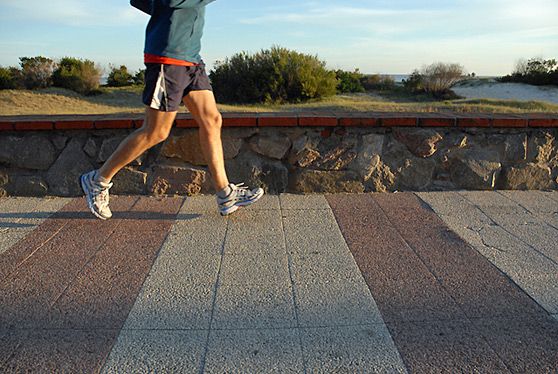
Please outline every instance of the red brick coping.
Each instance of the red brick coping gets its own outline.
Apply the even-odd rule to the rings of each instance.
[[[290,112],[284,113],[223,113],[223,127],[265,127],[276,126],[280,127],[307,126],[332,127],[338,126],[345,127],[351,126],[370,127],[453,127],[464,128],[469,127],[492,128],[523,128],[558,127],[558,114],[484,114],[412,113],[380,112],[354,113],[320,112],[312,113],[304,112],[296,113]],[[72,130],[83,129],[127,129],[140,127],[144,116],[140,114],[123,115],[69,115],[47,116],[0,116],[0,131]],[[198,126],[189,114],[179,114],[174,125],[179,128],[193,128]]]

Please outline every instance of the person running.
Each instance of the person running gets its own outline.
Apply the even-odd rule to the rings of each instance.
[[[109,190],[113,184],[111,180],[122,168],[137,158],[148,149],[167,139],[182,101],[199,125],[199,138],[215,188],[218,208],[221,215],[231,214],[241,206],[249,205],[257,201],[264,193],[262,188],[249,189],[242,183],[238,184],[230,183],[226,175],[221,137],[222,118],[217,108],[211,85],[205,70],[205,65],[200,55],[206,5],[216,0],[130,0],[131,5],[151,16],[147,27],[144,54],[145,70],[145,87],[143,93],[143,102],[146,106],[145,120],[142,127],[130,134],[100,168],[81,175],[80,182],[91,211],[99,219],[109,219],[112,215],[109,205]]]

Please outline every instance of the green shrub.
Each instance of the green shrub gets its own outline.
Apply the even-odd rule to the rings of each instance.
[[[133,79],[133,83],[137,85],[141,85],[145,84],[145,69],[141,69],[134,75]]]
[[[134,77],[129,73],[127,68],[125,65],[121,65],[119,68],[111,67],[111,71],[107,79],[107,86],[112,87],[120,87],[129,86],[134,83]]]
[[[503,82],[514,82],[525,83],[535,85],[558,85],[558,62],[554,59],[545,60],[541,58],[532,58],[526,61],[521,60],[517,63],[514,72],[510,75],[502,77],[499,80]]]
[[[361,82],[363,76],[357,68],[354,72],[350,72],[341,70],[336,70],[336,77],[339,82],[337,86],[337,91],[341,93],[347,93],[364,92],[365,90]]]
[[[87,60],[83,60],[69,57],[65,57],[59,62],[58,67],[53,74],[53,84],[58,87],[66,88],[82,94],[90,94],[96,92],[98,89],[101,72],[99,68],[95,66],[94,62]]]
[[[307,55],[279,47],[273,47],[254,54],[243,52],[236,54],[222,62],[217,62],[216,66],[210,73],[210,77],[217,99],[224,102],[245,103],[266,103],[297,102],[335,95],[337,84],[335,72],[327,70],[324,63],[315,56]]]
[[[361,79],[361,83],[365,90],[377,90],[384,91],[393,89],[395,86],[395,80],[390,75],[384,75],[375,74],[371,75],[365,76]]]
[[[56,63],[51,59],[41,56],[34,57],[20,57],[21,77],[25,88],[30,89],[45,88],[52,85],[52,75],[56,67]]]
[[[425,91],[423,81],[423,77],[421,73],[417,70],[415,69],[411,75],[406,79],[402,81],[404,88],[413,93],[418,93],[423,92]]]
[[[11,67],[9,68],[0,67],[0,89],[14,89],[18,88],[18,78],[16,75],[19,69]]]

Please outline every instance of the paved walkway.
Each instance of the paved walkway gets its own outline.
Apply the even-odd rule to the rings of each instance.
[[[265,196],[261,202],[224,219],[217,214],[213,196],[184,198],[112,197],[113,219],[105,222],[94,219],[85,209],[83,199],[3,198],[0,205],[0,372],[44,371],[120,373],[124,372],[245,373],[295,372],[302,373],[359,372],[395,373],[466,372],[549,373],[558,371],[558,192],[460,192]]]

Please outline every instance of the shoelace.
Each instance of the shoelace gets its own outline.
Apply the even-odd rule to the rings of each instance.
[[[237,190],[239,195],[243,197],[245,197],[249,191],[248,187],[245,186],[244,183],[240,183],[235,185],[233,184],[236,187],[233,189]]]
[[[107,187],[102,188],[96,187],[93,190],[96,196],[99,196],[99,201],[105,206],[109,204],[109,195],[108,191],[112,184]]]

